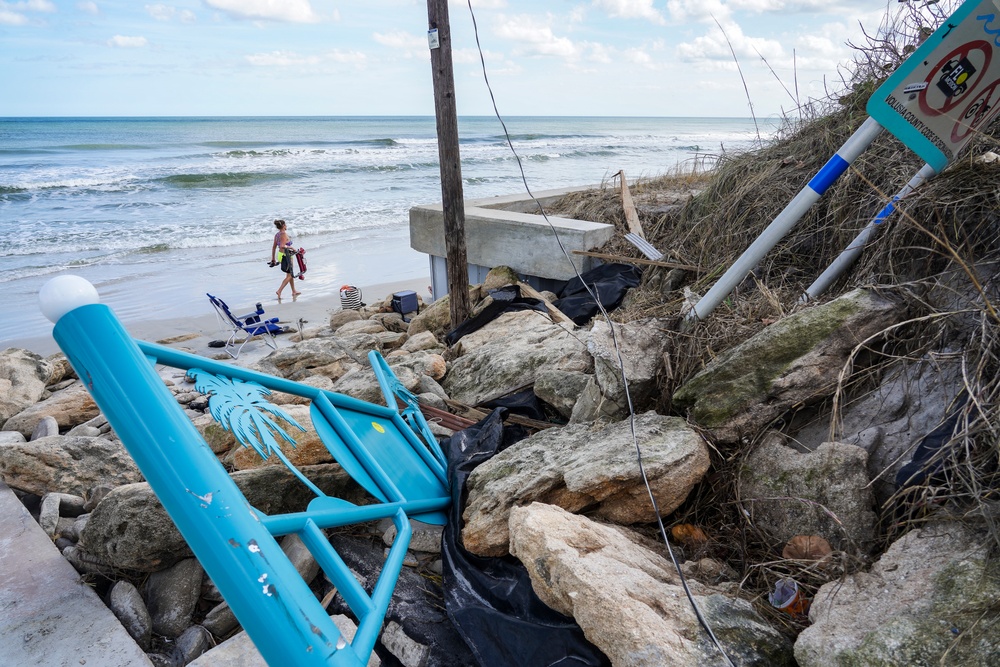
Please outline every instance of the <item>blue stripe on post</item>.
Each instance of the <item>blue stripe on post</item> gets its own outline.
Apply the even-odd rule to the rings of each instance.
[[[823,195],[833,182],[835,182],[846,170],[849,167],[850,163],[838,154],[835,154],[821,169],[808,184],[811,189],[819,195]]]
[[[895,210],[895,202],[900,198],[897,196],[891,201],[873,218],[872,223],[876,225],[883,223]]]

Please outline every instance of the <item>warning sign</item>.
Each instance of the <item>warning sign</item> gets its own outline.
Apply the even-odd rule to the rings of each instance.
[[[939,172],[954,159],[979,128],[985,126],[1000,110],[1000,0],[968,0],[931,35],[880,87],[869,100],[867,111],[871,116]]]

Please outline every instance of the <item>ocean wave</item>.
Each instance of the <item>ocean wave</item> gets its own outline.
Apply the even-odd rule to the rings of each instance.
[[[148,149],[149,146],[137,144],[96,143],[88,144],[73,144],[54,147],[59,150],[96,151],[127,150],[139,150]]]
[[[241,187],[251,186],[270,181],[285,180],[297,178],[294,174],[284,173],[249,172],[217,172],[215,173],[187,174],[179,174],[163,177],[155,180],[175,187],[188,188]]]
[[[399,142],[397,140],[390,138],[372,138],[374,139],[354,140],[341,142],[345,145],[360,145],[383,146],[398,146]]]
[[[0,196],[10,194],[18,194],[28,192],[27,188],[22,187],[18,186],[6,186],[0,185]]]
[[[142,254],[150,254],[163,252],[171,250],[170,244],[166,243],[158,243],[141,247],[135,251]]]
[[[316,169],[309,172],[312,174],[350,174],[387,173],[417,171],[428,169],[438,169],[438,163],[429,161],[427,162],[416,162],[392,164],[354,165],[346,165],[322,169]]]
[[[541,133],[512,133],[508,135],[495,135],[486,139],[492,142],[499,142],[506,143],[509,135],[510,141],[524,141],[555,140],[564,140],[571,139],[578,140],[586,138],[591,135],[579,134],[563,134]]]
[[[248,158],[267,157],[286,156],[294,153],[288,149],[272,149],[270,150],[232,150],[221,154],[221,157],[228,158]]]

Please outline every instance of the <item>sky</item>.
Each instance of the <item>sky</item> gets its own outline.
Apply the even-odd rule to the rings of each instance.
[[[434,105],[427,31],[427,4],[422,0],[189,0],[149,4],[138,0],[0,0],[0,116],[253,116],[434,115]],[[458,115],[491,115],[493,111],[476,44],[472,16],[474,12],[487,74],[501,115],[772,117],[791,113],[799,102],[842,91],[844,74],[856,52],[847,43],[863,43],[862,26],[874,33],[887,12],[898,11],[903,0],[471,0],[450,0],[450,18]]]

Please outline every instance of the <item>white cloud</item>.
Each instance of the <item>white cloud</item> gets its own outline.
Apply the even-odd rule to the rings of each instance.
[[[196,15],[189,9],[179,10],[172,6],[161,4],[154,4],[152,5],[145,5],[145,9],[150,16],[158,21],[168,22],[177,19],[183,23],[192,23],[196,22]]]
[[[100,11],[96,3],[91,1],[83,1],[76,4],[76,8],[80,11],[87,14],[96,15],[100,13]]]
[[[56,6],[49,0],[22,0],[24,1],[10,3],[6,2],[0,2],[0,8],[7,9],[19,12],[37,12],[52,13],[56,12]]]
[[[676,53],[682,62],[699,63],[715,62],[726,67],[735,66],[733,52],[742,65],[751,61],[758,61],[762,56],[774,65],[776,60],[784,57],[784,51],[780,43],[770,39],[747,37],[738,24],[730,23],[724,26],[725,32],[716,25],[705,34],[689,42],[679,44],[676,49]]]
[[[363,64],[367,61],[367,57],[364,53],[356,51],[342,51],[337,49],[325,54],[325,58],[330,61],[340,64]]]
[[[28,22],[28,18],[22,14],[21,14],[7,10],[0,6],[0,25],[8,25],[12,26],[19,25],[23,25]]]
[[[652,67],[654,64],[654,60],[645,50],[634,48],[626,50],[623,54],[626,60],[634,65],[645,67]]]
[[[507,6],[506,0],[472,0],[473,9],[501,9]]]
[[[579,49],[568,38],[556,37],[548,23],[531,16],[520,15],[512,17],[501,17],[494,28],[496,34],[502,38],[510,40],[521,45],[519,50],[526,55],[554,56],[566,58],[573,58],[579,56]]]
[[[170,21],[174,16],[176,12],[175,8],[167,5],[159,4],[153,5],[145,5],[145,9],[150,16],[156,20],[161,21]]]
[[[8,25],[12,26],[29,24],[29,19],[26,13],[31,12],[52,13],[56,11],[55,5],[48,0],[27,0],[19,2],[7,2],[0,0],[0,25]]]
[[[711,20],[713,16],[722,22],[731,15],[728,5],[719,0],[668,0],[667,5],[668,12],[673,20],[680,23],[686,22]]]
[[[280,21],[294,23],[315,23],[321,20],[318,14],[314,12],[309,0],[203,0],[206,5],[222,11],[233,18],[240,19],[260,19]]]
[[[613,18],[634,18],[645,19],[661,25],[665,23],[665,19],[658,10],[653,7],[653,0],[593,0],[593,4],[606,12]]]
[[[108,46],[119,48],[139,48],[147,46],[148,42],[146,38],[141,36],[128,36],[116,35],[107,41]]]

